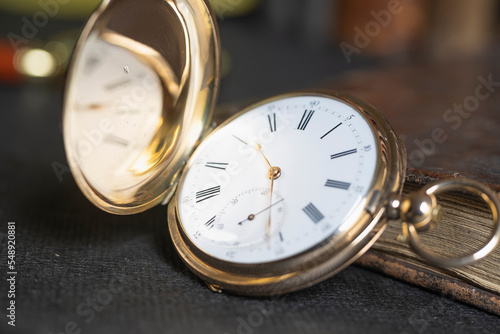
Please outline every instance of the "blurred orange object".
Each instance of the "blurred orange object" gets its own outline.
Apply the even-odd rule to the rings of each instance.
[[[22,76],[16,69],[14,63],[15,56],[16,52],[7,39],[0,39],[0,82],[14,83],[21,81]]]
[[[494,40],[494,36],[496,27],[497,14],[499,3],[495,0],[477,0],[473,1],[463,0],[440,0],[434,2],[434,7],[432,27],[430,38],[430,51],[431,55],[438,59],[448,59],[454,57],[467,57],[481,54],[490,46]]]
[[[338,17],[337,38],[339,42],[344,43],[344,48],[348,52],[357,54],[362,52],[369,56],[389,56],[407,52],[419,46],[426,33],[428,22],[428,1],[376,0],[371,1],[361,0],[340,0],[338,10]]]

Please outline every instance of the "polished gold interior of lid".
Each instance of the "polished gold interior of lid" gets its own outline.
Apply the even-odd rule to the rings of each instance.
[[[170,197],[174,191],[181,168],[207,128],[215,101],[219,77],[219,42],[214,18],[204,0],[105,0],[89,20],[79,41],[72,60],[66,89],[63,119],[65,146],[70,167],[78,185],[91,202],[105,211],[120,214],[128,214],[142,211]]]

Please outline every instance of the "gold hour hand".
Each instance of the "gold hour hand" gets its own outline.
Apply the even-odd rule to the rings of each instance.
[[[255,147],[260,153],[266,162],[268,164],[269,168],[273,168],[269,161],[263,153],[262,151],[262,147],[259,143],[255,142],[254,143]]]

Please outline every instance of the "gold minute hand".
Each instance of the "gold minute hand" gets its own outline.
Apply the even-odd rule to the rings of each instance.
[[[274,180],[280,177],[281,175],[281,171],[280,167],[274,166],[272,166],[262,151],[262,146],[258,143],[255,140],[254,144],[256,149],[259,151],[269,167],[267,174],[271,182],[270,187],[270,207],[272,204],[273,188],[274,184]],[[266,236],[269,242],[270,239],[271,221],[271,210],[269,210],[268,221],[268,223],[266,229]]]

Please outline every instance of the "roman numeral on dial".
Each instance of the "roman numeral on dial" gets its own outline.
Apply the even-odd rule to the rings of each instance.
[[[307,206],[302,209],[311,220],[315,223],[317,223],[321,221],[324,217],[324,215],[311,203],[310,202]]]
[[[218,195],[220,194],[220,186],[217,186],[196,192],[196,203],[198,203]]]
[[[305,130],[307,126],[315,111],[313,110],[305,110],[303,114],[300,122],[297,128],[299,130]]]
[[[351,184],[346,182],[328,179],[325,184],[325,186],[329,187],[336,188],[344,190],[348,190]]]
[[[268,119],[271,132],[275,132],[276,130],[276,115],[274,112],[271,117],[271,115],[268,115]]]
[[[335,159],[341,157],[352,154],[357,153],[357,149],[352,149],[350,150],[338,153],[331,155],[331,159]]]
[[[214,216],[211,218],[205,223],[204,224],[209,230],[213,228],[215,223],[215,220],[216,216]]]
[[[225,170],[228,165],[228,163],[212,162],[207,162],[205,165],[205,167],[217,169]]]

